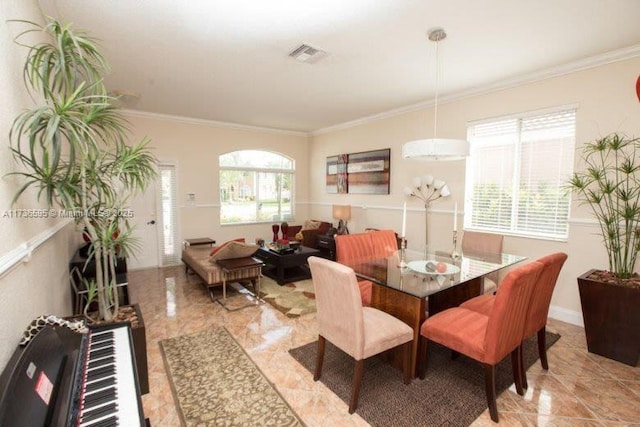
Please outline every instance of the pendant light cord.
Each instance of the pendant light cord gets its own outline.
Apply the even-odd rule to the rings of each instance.
[[[439,90],[439,41],[436,41],[435,44],[435,85],[435,89],[434,122],[434,133],[433,138],[436,139],[437,131],[438,106]]]

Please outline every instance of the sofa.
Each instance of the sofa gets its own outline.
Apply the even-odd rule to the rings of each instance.
[[[341,235],[335,236],[336,254],[336,261],[346,265],[353,265],[380,259],[386,258],[398,250],[398,243],[397,234],[392,230],[376,230],[363,233]],[[370,306],[372,297],[372,283],[367,280],[360,280],[358,283],[360,289],[363,305]]]
[[[215,259],[212,259],[212,248],[208,246],[185,246],[182,251],[181,259],[185,265],[185,271],[188,275],[190,270],[199,276],[207,290],[212,301],[214,301],[213,290],[216,286],[221,286],[224,278],[222,269],[216,264]],[[227,274],[227,283],[231,282],[250,281],[254,287],[261,274],[261,269],[257,266],[256,268],[233,271]],[[258,246],[252,245],[246,245],[253,248],[254,253]],[[220,249],[225,244],[215,249]]]
[[[289,225],[287,235],[290,240],[299,240],[303,246],[317,249],[317,236],[325,234],[333,227],[332,223],[316,220],[307,220],[304,225]]]

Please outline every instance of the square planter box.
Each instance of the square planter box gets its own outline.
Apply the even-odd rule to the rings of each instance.
[[[591,270],[578,278],[578,282],[586,335],[588,351],[632,366],[637,366],[640,354],[640,289],[602,282],[588,278],[595,270]]]

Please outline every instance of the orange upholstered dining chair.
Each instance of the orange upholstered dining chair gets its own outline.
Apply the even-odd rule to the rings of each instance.
[[[327,340],[356,360],[349,409],[349,413],[353,413],[357,406],[365,359],[400,345],[404,345],[403,380],[405,384],[409,384],[411,379],[410,366],[411,350],[413,339],[413,329],[400,320],[382,311],[369,307],[363,307],[354,271],[349,267],[320,257],[310,257],[308,261],[315,290],[319,336],[318,341],[318,350],[314,378],[316,382],[321,376],[325,346]]]
[[[560,252],[545,256],[536,261],[540,263],[544,266],[541,274],[536,283],[530,302],[527,313],[523,335],[523,341],[537,333],[538,352],[543,369],[548,370],[548,362],[546,352],[546,326],[549,308],[554,289],[560,272],[568,256],[565,253]],[[468,309],[487,315],[492,311],[495,300],[495,295],[482,295],[464,302],[461,306]],[[523,387],[527,389],[527,384],[526,373],[521,362],[522,368],[521,372]]]
[[[365,262],[371,259],[375,259],[374,252],[373,242],[369,233],[356,233],[358,234],[339,235],[335,236],[336,256],[336,261],[341,264],[352,265]],[[370,306],[372,299],[372,283],[367,280],[358,280],[358,286],[360,290],[362,303],[366,306]]]
[[[485,371],[485,388],[488,405],[492,421],[498,422],[495,382],[495,366],[510,353],[514,380],[518,394],[524,394],[520,373],[520,364],[522,359],[520,356],[522,336],[525,324],[526,315],[535,283],[543,269],[543,265],[537,262],[533,262],[512,270],[506,275],[496,294],[492,311],[487,315],[461,307],[456,307],[445,310],[426,319],[421,326],[419,365],[420,378],[425,378],[427,365],[428,341],[436,342],[482,363]]]
[[[478,256],[483,257],[499,256],[502,252],[504,236],[497,234],[464,230],[462,235],[461,248],[464,255]],[[499,279],[498,273],[496,271],[485,276],[483,280],[483,293],[494,293],[497,288]]]

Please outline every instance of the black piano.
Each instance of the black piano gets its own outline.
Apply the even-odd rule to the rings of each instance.
[[[18,349],[0,376],[0,425],[13,427],[54,426],[108,427],[113,426],[145,426],[141,398],[129,323],[122,323],[90,328],[88,334],[77,334],[63,327],[44,327],[26,347]]]

